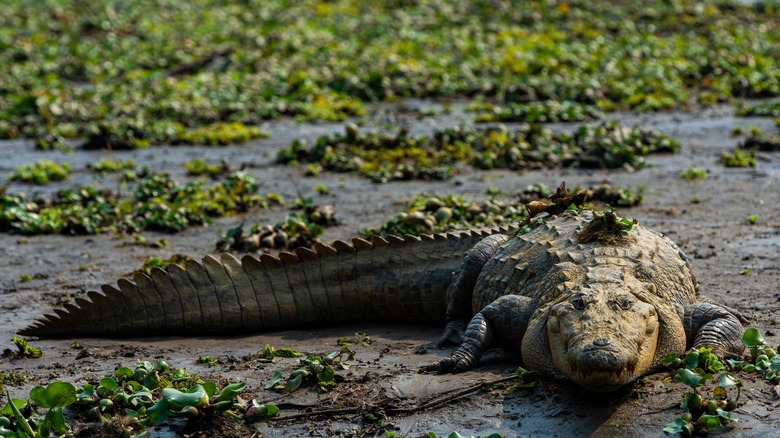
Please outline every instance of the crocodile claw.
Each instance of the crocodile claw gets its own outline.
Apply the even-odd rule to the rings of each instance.
[[[449,357],[440,360],[440,361],[421,367],[420,371],[421,373],[430,372],[434,372],[438,374],[442,374],[451,373],[455,374],[470,370],[473,366],[474,361],[470,358],[456,352]]]

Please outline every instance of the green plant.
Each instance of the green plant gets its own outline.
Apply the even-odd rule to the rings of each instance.
[[[760,216],[753,214],[747,217],[748,222],[752,225],[756,224]]]
[[[3,357],[13,357],[40,358],[43,354],[42,349],[30,346],[27,340],[13,336],[12,337],[12,341],[18,350],[15,352],[10,349],[5,349],[3,353]]]
[[[325,355],[312,355],[298,361],[301,367],[295,370],[285,379],[281,372],[276,372],[272,377],[265,385],[265,389],[274,389],[281,392],[293,392],[305,384],[316,385],[320,392],[329,392],[335,385],[335,369],[348,369],[349,367],[344,361],[354,360],[354,352],[344,345],[339,351],[334,351]]]
[[[211,164],[199,159],[194,159],[184,163],[183,166],[188,175],[197,176],[210,176],[212,177],[217,176],[226,171],[224,163],[215,164]]]
[[[723,152],[719,160],[727,167],[755,167],[756,163],[756,157],[754,152],[750,151],[746,152],[738,148],[731,153],[727,152]]]
[[[99,161],[91,164],[90,169],[101,174],[109,173],[113,173],[125,170],[134,169],[136,166],[135,162],[131,160],[127,160],[123,161],[114,159],[109,157],[104,157]]]
[[[41,160],[35,163],[26,164],[18,167],[7,177],[12,181],[19,181],[33,183],[41,185],[49,183],[51,181],[58,181],[65,180],[71,172],[71,166],[67,163],[58,164],[49,160]]]
[[[682,366],[677,373],[677,378],[693,390],[684,394],[683,401],[680,407],[687,412],[673,422],[666,425],[663,430],[666,435],[677,434],[684,436],[692,436],[717,430],[737,420],[731,416],[730,412],[737,408],[741,390],[741,382],[728,372],[724,372],[726,368],[718,358],[709,348],[703,347],[697,349],[692,349],[687,352],[684,361],[672,354],[668,355],[662,362],[665,366],[676,368]],[[716,380],[717,384],[712,390],[713,398],[704,399],[697,389],[713,379],[713,373],[722,372]],[[736,388],[736,398],[730,398],[727,391],[732,388]]]
[[[708,175],[708,171],[705,169],[694,167],[690,167],[680,172],[679,176],[684,179],[687,180],[707,179]]]

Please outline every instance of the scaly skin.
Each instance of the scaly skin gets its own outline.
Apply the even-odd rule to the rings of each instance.
[[[636,224],[625,237],[584,242],[582,234],[594,216],[589,214],[570,214],[548,221],[526,234],[507,239],[491,237],[479,244],[466,258],[460,272],[479,272],[475,282],[472,275],[457,275],[448,294],[448,339],[458,338],[456,331],[464,319],[476,312],[464,334],[464,344],[450,356],[425,368],[429,371],[456,372],[472,368],[495,336],[520,352],[527,367],[554,377],[571,379],[587,389],[598,391],[613,390],[653,370],[668,353],[683,353],[687,347],[707,345],[719,353],[740,353],[743,348],[739,341],[742,330],[739,320],[725,309],[710,304],[696,303],[696,282],[685,256],[669,239]]]
[[[682,252],[668,239],[637,224],[625,237],[613,239],[584,239],[582,232],[593,219],[592,215],[567,213],[559,217],[553,216],[527,234],[516,235],[517,226],[455,232],[431,236],[361,240],[283,253],[277,258],[266,255],[238,260],[228,254],[164,270],[154,269],[151,275],[135,274],[134,281],[120,280],[117,288],[103,285],[103,293],[89,292],[89,300],[79,299],[25,329],[21,334],[49,337],[119,337],[240,333],[362,320],[448,322],[443,339],[462,344],[452,355],[424,368],[429,371],[460,372],[476,366],[483,352],[499,341],[521,354],[526,367],[555,377],[570,379],[593,391],[613,390],[653,370],[668,353],[682,353],[687,347],[707,345],[719,353],[740,352],[742,327],[735,316],[717,305],[696,303],[696,281]]]

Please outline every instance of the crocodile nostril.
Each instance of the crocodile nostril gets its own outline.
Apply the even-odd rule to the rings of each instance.
[[[597,346],[602,347],[609,345],[610,343],[609,339],[601,337],[600,337],[593,340],[593,344]]]

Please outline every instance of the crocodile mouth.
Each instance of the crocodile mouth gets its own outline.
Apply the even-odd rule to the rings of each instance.
[[[587,359],[578,361],[574,360],[569,360],[570,373],[570,377],[579,384],[591,390],[600,392],[611,391],[631,381],[636,376],[637,360],[625,360],[620,361],[613,352],[600,352],[603,354],[594,354],[591,350],[590,354],[584,352],[579,356],[588,355]],[[610,359],[608,361],[602,360],[606,358]]]

